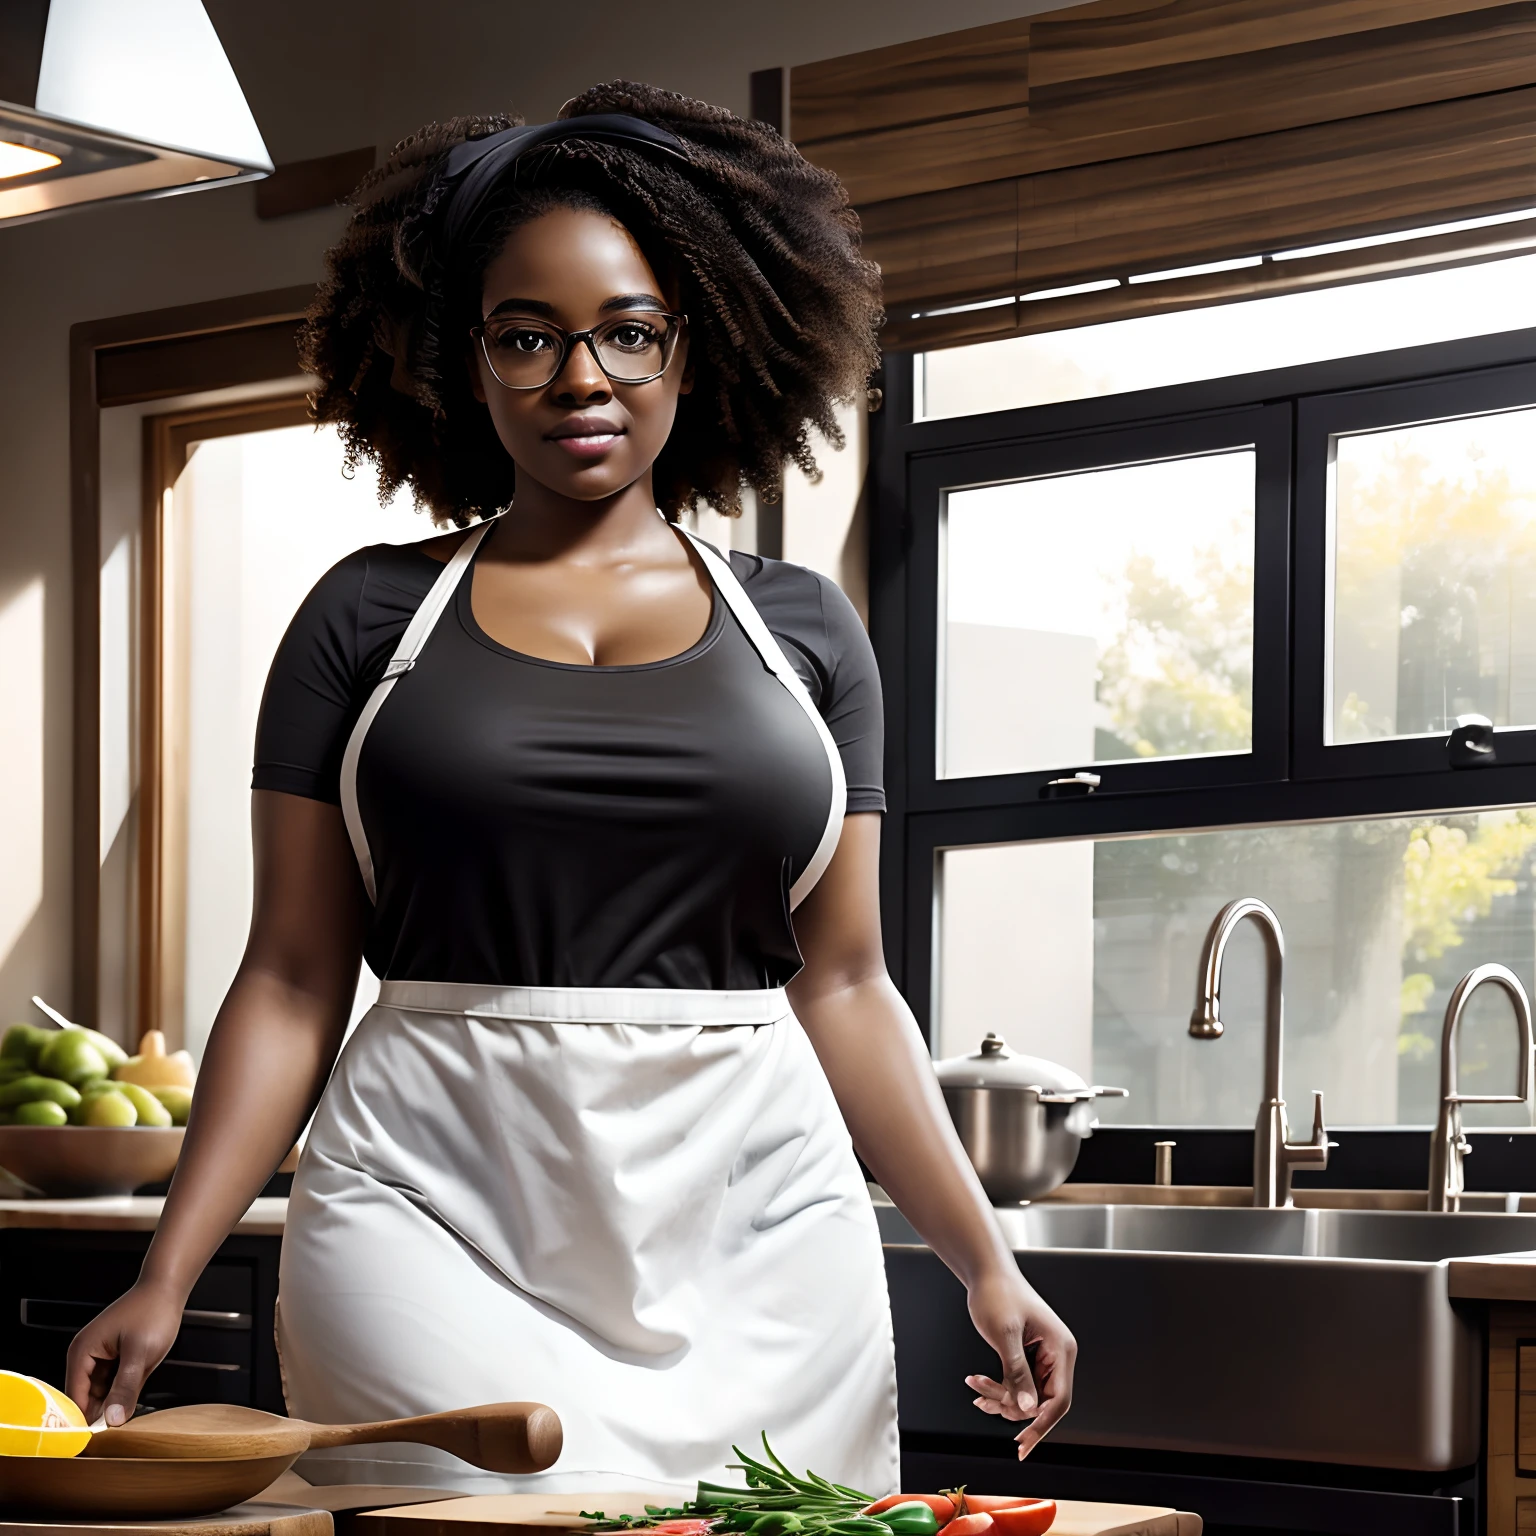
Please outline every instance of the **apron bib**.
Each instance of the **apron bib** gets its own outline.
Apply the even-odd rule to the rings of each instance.
[[[650,1490],[669,1499],[690,1495],[699,1478],[730,1482],[731,1443],[749,1448],[763,1430],[786,1460],[878,1495],[898,1484],[894,1359],[880,1235],[850,1141],[823,1071],[782,990],[688,991],[651,988],[488,987],[389,980],[345,1048],[318,1110],[294,1184],[282,1257],[279,1338],[289,1410],[319,1422],[369,1421],[514,1398],[546,1401],[562,1416],[566,1448],[554,1469],[525,1479],[486,1474],[429,1447],[371,1447],[311,1453],[299,1467],[313,1481],[423,1484],[473,1492]],[[389,694],[410,672],[486,532],[483,526],[462,542],[409,626],[350,738],[342,768],[343,812],[370,897],[376,882],[355,786],[363,739]],[[790,890],[796,906],[833,856],[846,804],[842,760],[810,696],[723,558],[692,539],[714,583],[771,674],[798,700],[826,749],[833,779],[828,818],[815,855]]]

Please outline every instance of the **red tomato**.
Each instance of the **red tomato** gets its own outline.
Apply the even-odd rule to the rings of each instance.
[[[712,1528],[713,1520],[701,1518],[675,1518],[658,1522],[655,1526],[648,1527],[646,1531],[663,1533],[663,1536],[705,1536]]]
[[[1028,1500],[1017,1504],[991,1510],[990,1515],[997,1536],[1041,1536],[1051,1528],[1056,1516],[1056,1505],[1054,1500]]]
[[[966,1492],[965,1497],[967,1512],[974,1513],[982,1512],[991,1513],[1001,1510],[1036,1504],[1042,1502],[1037,1499],[1021,1496],[989,1496],[977,1495]]]
[[[944,1495],[912,1494],[893,1494],[880,1499],[861,1512],[866,1515],[877,1515],[902,1503],[918,1502],[925,1504],[933,1510],[941,1529],[953,1520],[955,1509],[953,1501]]]
[[[958,1517],[942,1528],[938,1536],[987,1536],[994,1531],[994,1519],[990,1513],[976,1513]]]

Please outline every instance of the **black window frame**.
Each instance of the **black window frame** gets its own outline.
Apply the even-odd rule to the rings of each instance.
[[[888,966],[925,1033],[931,1037],[938,852],[951,847],[1401,815],[1425,815],[1536,804],[1536,731],[1499,731],[1497,763],[1474,770],[1452,768],[1442,742],[1423,739],[1322,746],[1327,455],[1314,452],[1319,426],[1338,431],[1395,401],[1457,398],[1445,415],[1475,414],[1482,398],[1506,400],[1512,379],[1528,382],[1536,404],[1536,327],[1157,389],[964,417],[915,420],[913,354],[887,353],[882,371],[883,407],[871,418],[868,502],[870,513],[870,628],[885,693],[887,799],[880,882]],[[937,777],[935,716],[938,667],[938,495],[945,487],[985,482],[1000,463],[1052,465],[1097,448],[1096,463],[1137,462],[1114,444],[1214,442],[1241,422],[1250,422],[1272,451],[1260,454],[1256,539],[1254,751],[1249,754],[1094,766],[1102,785],[1092,794],[1070,799],[1040,798],[1042,783],[1062,771],[949,779]],[[1265,476],[1273,460],[1276,412],[1285,417],[1287,483],[1279,511]],[[1262,575],[1284,561],[1288,589],[1278,614]],[[1290,644],[1277,663],[1272,640],[1281,624]],[[1277,745],[1269,722],[1279,719],[1282,739]],[[1177,446],[1149,457],[1178,457]]]
[[[1302,398],[1298,403],[1296,488],[1298,609],[1325,613],[1328,600],[1331,485],[1336,437],[1376,428],[1484,414],[1536,405],[1536,364],[1515,363],[1438,377]],[[1298,629],[1295,731],[1295,772],[1299,778],[1368,777],[1443,770],[1447,767],[1445,737],[1420,736],[1331,745],[1324,740],[1328,660],[1325,625]],[[1496,760],[1509,765],[1536,765],[1536,726],[1498,728],[1495,732]]]

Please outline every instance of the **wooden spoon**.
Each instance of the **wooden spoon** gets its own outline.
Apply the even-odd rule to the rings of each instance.
[[[122,1426],[97,1432],[82,1456],[116,1458],[227,1459],[297,1454],[304,1450],[386,1442],[409,1442],[433,1446],[492,1472],[523,1474],[544,1471],[558,1459],[564,1435],[558,1415],[546,1405],[525,1402],[492,1404],[417,1417],[353,1425],[314,1424],[233,1405],[188,1405],[151,1412]]]

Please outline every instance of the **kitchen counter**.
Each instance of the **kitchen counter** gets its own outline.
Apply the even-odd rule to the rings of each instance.
[[[154,1232],[165,1205],[163,1196],[107,1196],[75,1199],[0,1199],[0,1229],[11,1228],[113,1232]],[[283,1236],[288,1200],[284,1198],[258,1197],[233,1230],[236,1236]]]
[[[1449,1262],[1448,1289],[1451,1297],[1466,1300],[1536,1302],[1536,1252],[1458,1258]]]
[[[113,1196],[77,1199],[0,1199],[0,1229],[11,1228],[87,1231],[152,1232],[157,1225],[165,1202],[161,1196]],[[1536,1251],[1462,1258],[1449,1261],[1448,1289],[1451,1296],[1463,1300],[1536,1302]],[[233,1230],[236,1236],[282,1237],[288,1201],[284,1198],[259,1197]]]

